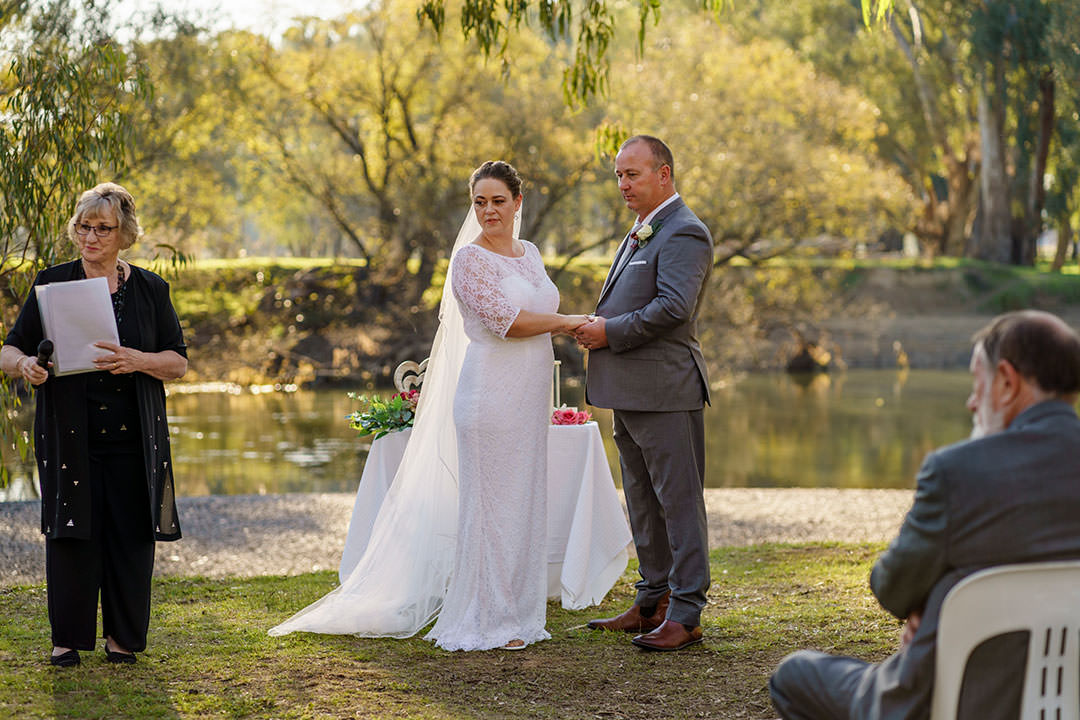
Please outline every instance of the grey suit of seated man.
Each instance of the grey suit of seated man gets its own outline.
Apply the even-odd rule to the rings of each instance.
[[[981,568],[1004,564],[1080,558],[1080,421],[1074,408],[1080,388],[1080,337],[1062,321],[1049,313],[1026,311],[1001,316],[977,334],[971,362],[973,389],[967,403],[975,424],[971,439],[930,453],[919,471],[914,502],[896,538],[874,565],[869,585],[884,609],[906,622],[899,651],[880,664],[802,650],[784,659],[769,681],[773,704],[785,720],[894,720],[928,718],[932,691],[938,618],[943,597],[960,579]],[[1027,647],[1026,631],[996,637],[979,646],[968,662],[958,715],[964,720],[1016,719],[1019,713],[1022,671]]]

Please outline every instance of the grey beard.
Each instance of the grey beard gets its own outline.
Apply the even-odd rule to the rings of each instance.
[[[970,439],[976,439],[988,436],[1001,431],[1004,429],[1001,414],[997,413],[992,413],[986,425],[980,423],[977,415],[972,416],[973,427],[970,435]]]
[[[979,423],[977,419],[973,417],[972,428],[969,439],[978,439],[984,437],[989,434],[983,426]]]

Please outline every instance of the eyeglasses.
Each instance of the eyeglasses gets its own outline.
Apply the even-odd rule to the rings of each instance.
[[[96,237],[101,238],[107,236],[119,226],[109,226],[105,225],[93,226],[85,224],[80,224],[75,226],[75,231],[78,236],[87,236],[92,230]]]

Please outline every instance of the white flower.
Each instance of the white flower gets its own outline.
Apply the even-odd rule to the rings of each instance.
[[[653,235],[654,230],[650,224],[643,224],[635,234],[639,242],[646,240]]]

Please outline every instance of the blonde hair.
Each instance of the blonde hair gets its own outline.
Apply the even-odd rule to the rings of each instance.
[[[99,184],[93,188],[82,193],[77,202],[75,211],[67,225],[68,237],[73,242],[77,241],[75,230],[85,217],[99,217],[105,207],[111,209],[116,218],[121,239],[121,249],[128,249],[136,242],[143,232],[138,220],[133,196],[123,187],[116,183],[107,182]]]

